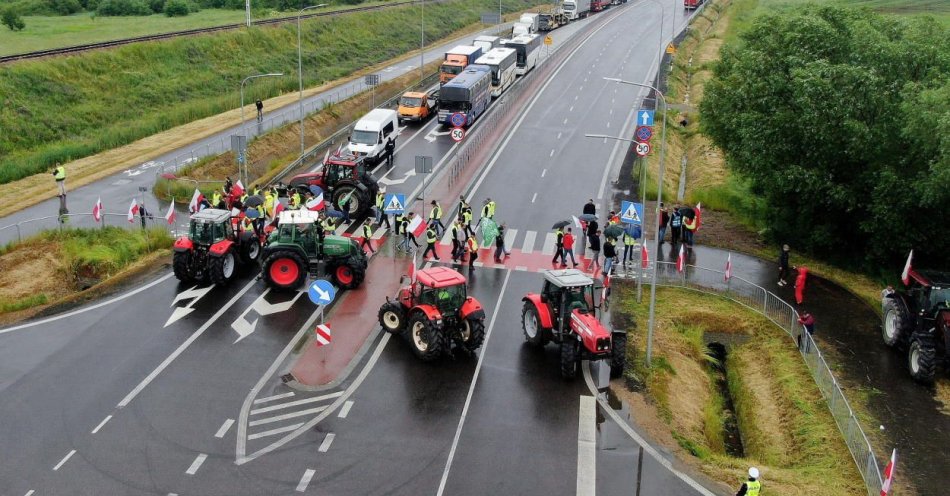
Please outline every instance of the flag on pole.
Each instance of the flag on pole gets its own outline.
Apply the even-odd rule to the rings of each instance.
[[[338,148],[334,154],[336,156],[340,156],[342,153],[343,147],[343,143],[341,142]]]
[[[407,227],[408,232],[410,232],[413,236],[418,237],[422,235],[425,232],[426,226],[425,222],[423,222],[422,217],[417,215],[412,220]]]
[[[890,490],[893,478],[896,461],[896,449],[894,449],[891,456],[890,460],[886,466],[883,475],[883,482],[881,490],[880,496],[887,496]]]
[[[103,209],[103,205],[101,201],[101,197],[99,197],[94,205],[92,213],[96,222],[99,222],[102,218]]]
[[[312,198],[305,203],[306,208],[311,211],[317,211],[323,209],[325,205],[324,197],[322,191],[320,194]]]
[[[416,262],[415,253],[412,258],[408,272],[410,280],[410,284],[414,284],[416,280]]]
[[[648,249],[645,243],[641,247],[641,267],[645,269],[648,268],[649,260],[649,256]]]
[[[729,253],[727,257],[726,265],[725,266],[724,281],[727,283],[732,276],[732,272],[731,253]]]
[[[698,203],[695,209],[696,214],[695,219],[695,231],[699,231],[701,224],[701,218],[702,212],[701,203],[702,202]]]
[[[135,199],[133,199],[129,208],[127,219],[130,223],[134,221],[134,216],[139,212],[139,206]]]
[[[910,277],[909,273],[912,268],[912,264],[913,250],[911,250],[906,261],[904,268],[901,275],[902,282],[906,285],[910,285]]]
[[[322,162],[323,165],[326,165],[327,161],[328,162],[330,154],[330,149],[328,148],[326,152],[325,156]]]
[[[604,281],[604,286],[602,289],[601,302],[606,301],[608,296],[610,285],[610,280],[611,278],[609,273],[605,276]]]
[[[200,190],[196,188],[193,195],[191,200],[189,203],[189,211],[192,213],[197,213],[200,209],[201,204],[204,199],[203,195]]]
[[[685,267],[685,248],[684,250],[685,243],[681,244],[676,264],[677,272],[683,272]]]
[[[321,324],[316,327],[315,332],[316,340],[318,348],[319,347],[330,344],[332,337],[331,330],[328,324]]]
[[[169,225],[174,224],[176,216],[174,201],[172,201],[166,214],[165,217],[166,220]]]
[[[238,197],[242,196],[245,192],[245,188],[240,178],[236,183],[232,185],[231,192],[232,197]]]

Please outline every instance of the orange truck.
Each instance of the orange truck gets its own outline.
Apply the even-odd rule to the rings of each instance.
[[[407,92],[403,94],[399,101],[398,114],[398,118],[400,126],[407,121],[416,122],[421,122],[426,120],[437,113],[439,105],[438,98],[438,90],[434,89],[427,93],[423,92]]]
[[[465,69],[465,67],[471,64],[481,56],[483,52],[481,47],[467,46],[460,45],[445,53],[444,61],[440,68],[440,84],[445,84]]]

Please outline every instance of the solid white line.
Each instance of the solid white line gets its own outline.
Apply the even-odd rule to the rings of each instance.
[[[223,438],[233,424],[235,420],[229,418],[224,422],[215,435],[216,438]]]
[[[576,496],[594,496],[596,492],[596,402],[593,397],[581,395],[580,400],[578,431],[578,446]]]
[[[269,417],[258,420],[251,421],[248,426],[254,426],[287,420],[287,419],[319,413],[327,408],[326,406],[322,406],[311,409],[297,411],[286,414],[273,417]]]
[[[516,266],[514,269],[514,270],[519,271],[527,271],[527,267],[525,266]]]
[[[109,415],[103,419],[91,432],[91,434],[96,434],[112,417],[112,415]]]
[[[142,381],[124,398],[118,404],[118,408],[124,408],[162,372],[218,319],[246,293],[255,285],[257,281],[253,279],[227,303],[222,307],[203,325],[197,330]]]
[[[437,496],[442,496],[446,486],[449,473],[458,445],[460,437],[467,415],[483,362],[485,357],[488,344],[496,319],[499,314],[499,305],[503,297],[510,277],[511,271],[507,270],[498,298],[495,304],[493,314],[486,333],[485,338],[479,352],[477,363],[467,395],[446,463],[437,493]]]
[[[199,469],[206,459],[208,455],[201,453],[195,459],[190,466],[186,471],[186,475],[194,475]]]
[[[54,466],[52,470],[56,471],[64,465],[76,452],[75,448],[69,452],[59,463]]]
[[[293,397],[295,394],[293,391],[289,392],[272,396],[256,399],[253,402],[254,405],[289,397]]]
[[[44,319],[7,328],[0,330],[0,334],[3,334],[26,328],[37,326],[67,318],[117,302],[135,295],[163,282],[173,276],[173,272],[166,275],[146,285],[138,288],[130,292],[106,301],[102,302],[70,312]]]
[[[537,197],[537,192],[535,192],[532,197],[531,202],[532,203],[534,203]]]
[[[301,479],[296,488],[296,492],[305,492],[311,480],[315,473],[315,470],[311,469],[307,469],[303,475]]]
[[[324,453],[328,451],[335,437],[335,433],[328,433],[318,449],[319,452],[324,452]]]
[[[321,401],[328,399],[335,398],[342,395],[344,391],[338,391],[336,392],[325,395],[288,402],[261,408],[250,411],[251,415],[257,414],[294,406]]]
[[[305,424],[299,423],[267,431],[257,433],[247,436],[247,440],[252,440],[293,431]]]
[[[522,253],[529,254],[533,251],[535,240],[537,233],[536,231],[527,231],[523,243],[522,249]]]
[[[542,179],[544,177],[545,177],[547,170],[548,169],[543,169],[542,173],[541,174]]]
[[[343,405],[338,415],[339,418],[345,418],[347,417],[349,412],[353,405],[354,401],[350,400],[347,400]]]

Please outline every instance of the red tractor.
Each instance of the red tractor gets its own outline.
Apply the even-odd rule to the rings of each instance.
[[[607,331],[597,318],[595,313],[593,280],[577,269],[548,270],[544,272],[544,284],[540,294],[529,293],[523,298],[522,325],[526,341],[530,345],[540,348],[549,342],[557,343],[560,348],[560,365],[562,378],[570,379],[576,377],[579,360],[609,360],[611,378],[621,377],[626,364],[626,333],[622,331]]]
[[[395,300],[388,299],[381,307],[378,314],[379,322],[384,329],[392,333],[401,335],[407,339],[415,355],[423,361],[432,361],[444,353],[450,353],[455,346],[474,353],[482,344],[485,338],[484,311],[478,300],[466,294],[466,278],[454,270],[442,266],[418,270],[416,280],[401,288]]]
[[[227,284],[233,278],[238,263],[251,264],[256,263],[261,253],[261,243],[259,237],[251,230],[242,230],[239,222],[235,222],[229,211],[217,209],[204,209],[190,217],[189,235],[180,237],[174,242],[173,270],[176,277],[181,281],[187,283],[209,281],[220,285]]]
[[[331,155],[316,172],[299,174],[290,179],[287,195],[293,194],[294,189],[304,194],[309,191],[310,186],[318,186],[324,193],[326,201],[333,205],[335,209],[342,211],[344,203],[348,201],[348,207],[351,217],[359,218],[368,212],[373,205],[379,187],[377,181],[370,171],[365,159],[351,154]]]

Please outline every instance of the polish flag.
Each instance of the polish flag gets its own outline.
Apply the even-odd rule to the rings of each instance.
[[[610,288],[610,278],[611,280],[610,274],[607,274],[604,279],[604,285],[602,289],[601,300],[602,302],[607,300],[609,288]]]
[[[321,192],[318,196],[312,198],[305,203],[306,208],[311,211],[317,211],[323,209],[325,205],[323,193]]]
[[[176,214],[174,206],[174,201],[172,201],[166,214],[165,217],[166,220],[169,225],[174,224],[176,218]]]
[[[696,215],[695,218],[695,231],[699,231],[701,224],[701,218],[702,212],[701,203],[700,201],[695,208]]]
[[[727,257],[725,268],[724,281],[727,283],[732,276],[732,272],[731,253],[729,253]]]
[[[245,192],[245,188],[240,179],[236,183],[232,185],[231,192],[232,197],[238,197],[242,196]]]
[[[204,199],[203,194],[196,188],[194,192],[193,196],[189,204],[189,211],[192,213],[197,213],[200,209],[201,203]]]
[[[913,250],[911,250],[906,261],[904,268],[901,275],[902,282],[906,285],[910,285],[910,271],[912,268],[912,264]]]
[[[103,209],[103,205],[101,201],[101,197],[99,197],[94,205],[92,213],[96,222],[99,222],[102,218]]]
[[[887,496],[891,486],[893,478],[896,461],[896,449],[894,449],[891,457],[889,462],[886,466],[883,475],[883,482],[881,491],[879,496]]]
[[[412,220],[407,227],[408,232],[417,237],[421,236],[425,231],[426,225],[421,216],[415,216]]]
[[[139,211],[139,206],[135,199],[133,199],[129,208],[127,218],[130,223],[134,221],[134,217]]]
[[[285,209],[284,205],[278,200],[280,199],[275,199],[275,204],[273,210],[273,218],[277,218],[281,212]]]
[[[330,344],[332,336],[329,324],[321,324],[316,327],[315,332],[316,340],[318,348],[319,347]]]
[[[343,143],[341,142],[338,148],[334,154],[335,156],[339,156],[342,154],[343,148]]]
[[[683,272],[685,267],[685,247],[684,249],[685,244],[681,244],[676,264],[677,272]]]
[[[410,284],[414,284],[416,280],[416,262],[415,253],[414,255],[409,268],[408,273],[410,280]]]
[[[641,265],[644,269],[648,268],[649,260],[649,256],[648,249],[645,243],[641,247]]]
[[[572,219],[575,226],[579,229],[583,229],[583,225],[582,225],[580,220],[577,216],[573,216],[572,214]]]

